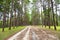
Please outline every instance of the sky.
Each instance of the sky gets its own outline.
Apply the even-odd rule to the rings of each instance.
[[[29,12],[31,15],[31,12],[33,4],[30,3],[34,3],[32,2],[34,1],[30,0],[30,2],[28,6]],[[57,11],[58,9],[57,13],[59,16],[60,12],[60,4],[58,5],[56,6],[58,6]],[[40,13],[42,8],[43,8],[40,3],[37,4],[39,8]],[[57,8],[54,8],[54,12],[55,10]],[[55,2],[54,1],[54,3],[55,3]],[[42,9],[42,11],[43,11],[43,10]]]

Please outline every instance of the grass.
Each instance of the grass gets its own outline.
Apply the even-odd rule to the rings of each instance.
[[[60,31],[60,26],[57,26],[57,31]],[[50,26],[52,27],[50,29],[53,30],[54,30],[54,26]],[[50,28],[48,26],[45,28],[49,29]]]
[[[12,35],[21,30],[25,28],[24,26],[20,26],[14,29],[12,28],[11,30],[7,30],[9,29],[7,28],[6,27],[4,32],[1,31],[3,29],[0,28],[0,40],[3,40],[11,35]]]

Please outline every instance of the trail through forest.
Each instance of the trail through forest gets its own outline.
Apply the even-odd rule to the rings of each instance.
[[[26,28],[14,35],[7,40],[59,40],[57,36],[55,35],[53,35],[53,33],[51,31],[38,28],[39,27],[31,26],[27,26]]]

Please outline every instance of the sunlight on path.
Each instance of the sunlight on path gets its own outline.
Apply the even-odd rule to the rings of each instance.
[[[27,26],[26,28],[14,35],[10,38],[7,40],[16,40],[17,36],[21,34],[21,33],[27,29]]]
[[[7,40],[59,40],[58,37],[57,37],[50,33],[53,33],[51,32],[49,33],[48,31],[47,33],[48,29],[47,31],[42,29],[40,29],[34,26],[27,26],[26,28],[16,34]],[[22,37],[21,38],[21,36],[22,36]]]
[[[36,34],[36,33],[32,31],[32,36],[33,40],[39,40],[39,38]]]
[[[42,33],[43,33],[49,37],[47,38],[56,39],[54,40],[59,40],[57,37],[51,34],[48,34],[46,31],[42,30],[41,29]]]
[[[28,28],[28,30],[25,35],[23,39],[24,40],[29,40],[29,36],[30,28]]]

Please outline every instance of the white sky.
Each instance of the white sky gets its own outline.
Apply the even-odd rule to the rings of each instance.
[[[34,5],[30,4],[33,3],[33,2],[34,1],[30,0],[30,3],[28,6],[29,12],[31,15],[32,6]],[[60,12],[60,4],[59,4],[57,9],[59,10],[57,12],[59,16]],[[42,8],[40,3],[37,4],[39,8],[40,13],[41,12],[41,8]],[[54,9],[54,11],[55,11],[55,10]]]

